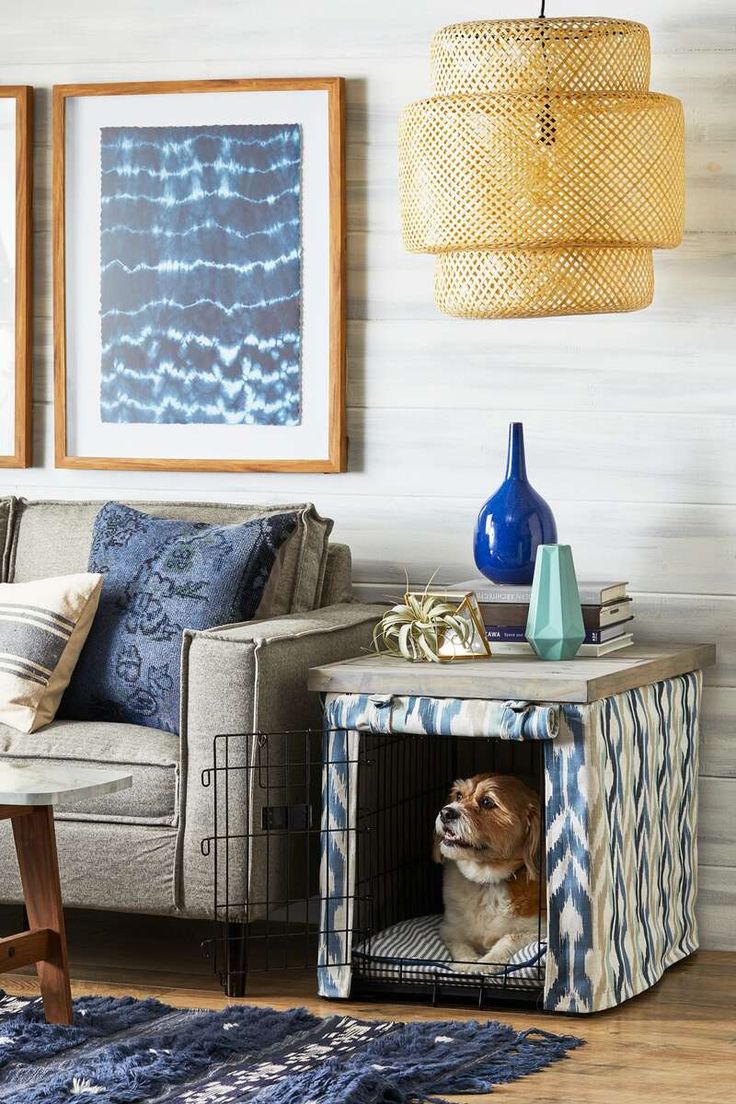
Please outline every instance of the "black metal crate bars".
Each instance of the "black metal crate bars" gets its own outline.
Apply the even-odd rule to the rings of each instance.
[[[442,909],[442,868],[432,861],[434,823],[454,779],[487,772],[515,775],[542,794],[541,754],[538,743],[459,737],[361,733],[359,742],[345,729],[221,735],[214,739],[212,768],[204,772],[202,782],[212,790],[213,832],[201,845],[213,864],[215,932],[209,945],[215,969],[230,996],[244,995],[248,978],[265,971],[314,970],[352,972],[352,995],[371,994],[424,997],[437,1001],[456,999],[538,1001],[544,982],[544,880],[540,880],[538,935],[521,966],[452,962],[438,932]],[[540,842],[540,868],[545,846]]]

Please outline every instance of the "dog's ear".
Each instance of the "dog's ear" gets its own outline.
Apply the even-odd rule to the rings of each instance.
[[[539,865],[539,851],[541,839],[541,819],[539,805],[537,801],[529,804],[525,816],[525,838],[522,853],[522,857],[529,876],[532,880],[537,880],[540,874]]]
[[[442,838],[440,834],[435,831],[433,840],[432,857],[433,861],[439,864],[444,864],[445,858],[441,850],[441,844]]]

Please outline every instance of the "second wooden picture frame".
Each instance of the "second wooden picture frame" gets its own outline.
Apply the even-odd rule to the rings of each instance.
[[[345,470],[344,85],[342,77],[59,86],[53,90],[54,285],[56,462],[58,467],[157,470],[337,472]]]

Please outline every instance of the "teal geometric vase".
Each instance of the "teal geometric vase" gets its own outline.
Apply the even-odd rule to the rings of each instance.
[[[585,631],[571,548],[567,545],[543,544],[537,548],[533,583],[525,635],[537,655],[543,660],[561,660],[574,658],[585,637]]]

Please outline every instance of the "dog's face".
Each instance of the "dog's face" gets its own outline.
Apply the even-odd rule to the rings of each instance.
[[[531,878],[538,878],[538,854],[541,828],[538,797],[529,787],[513,776],[496,774],[480,774],[468,779],[456,781],[452,786],[447,804],[440,810],[435,823],[435,857],[437,861],[460,860],[501,867],[524,864]]]

